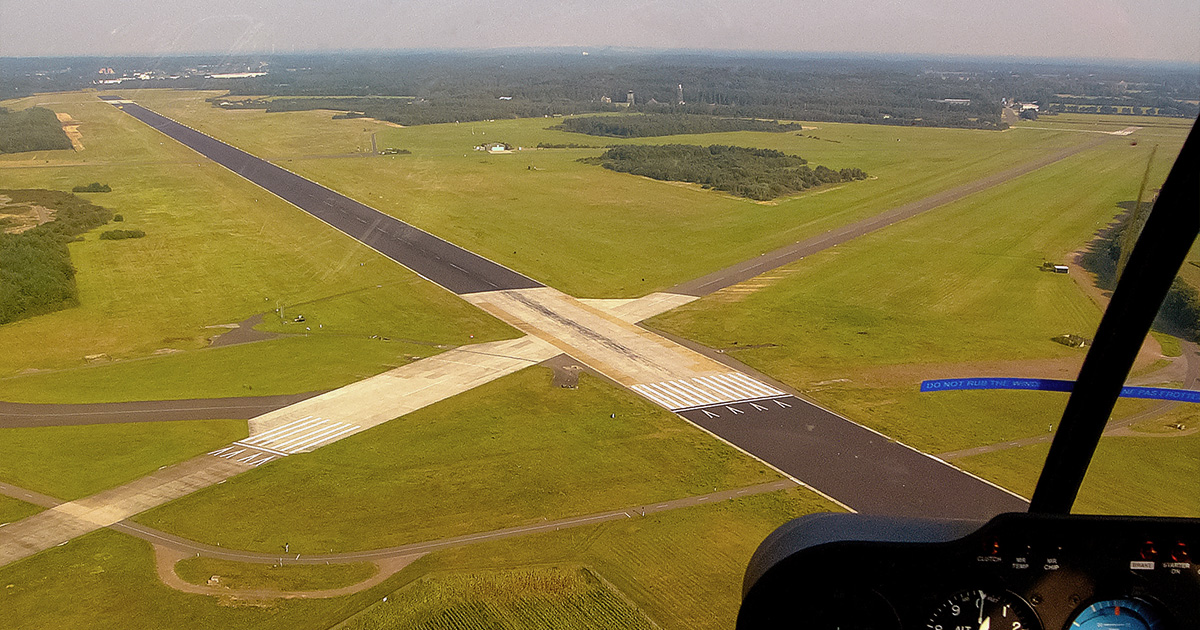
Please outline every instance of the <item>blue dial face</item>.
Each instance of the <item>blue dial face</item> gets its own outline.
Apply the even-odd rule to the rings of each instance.
[[[1092,604],[1078,613],[1069,627],[1073,630],[1165,630],[1165,626],[1151,607],[1144,602],[1128,599],[1103,600]]]

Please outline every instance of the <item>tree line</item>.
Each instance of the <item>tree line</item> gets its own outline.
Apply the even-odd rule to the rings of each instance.
[[[724,118],[692,114],[671,114],[663,113],[632,116],[597,116],[570,118],[551,128],[566,131],[597,136],[624,138],[743,131],[780,132],[799,131],[803,128],[798,123],[780,123],[774,120],[764,120],[737,118]]]
[[[774,150],[718,145],[702,146],[673,144],[669,145],[629,145],[612,147],[598,157],[584,158],[580,162],[595,164],[614,171],[639,175],[659,180],[696,183],[707,189],[720,190],[735,195],[762,201],[795,193],[825,184],[865,179],[867,175],[859,168],[847,168],[836,171],[824,166],[809,167],[806,159]]]
[[[1200,292],[1177,275],[1156,317],[1155,327],[1192,341],[1200,341]],[[1100,288],[1108,290],[1114,289],[1119,278],[1118,266],[1122,256],[1122,245],[1125,231],[1129,229],[1131,212],[1126,212],[1115,225],[1103,232],[1091,243],[1081,259],[1081,264],[1097,275],[1097,283]]]
[[[0,324],[77,305],[75,274],[67,244],[82,234],[108,222],[113,214],[107,209],[65,192],[34,189],[0,190],[15,205],[37,205],[55,210],[54,220],[17,234],[0,233]]]
[[[0,106],[0,153],[11,153],[44,150],[69,149],[73,146],[53,111],[39,107],[31,107],[23,110],[13,111]]]

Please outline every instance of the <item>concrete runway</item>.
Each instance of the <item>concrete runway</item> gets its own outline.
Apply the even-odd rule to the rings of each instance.
[[[506,289],[530,288],[544,286],[536,281],[279,167],[119,97],[101,96],[130,115],[298,207],[304,211],[439,285],[457,294]]]

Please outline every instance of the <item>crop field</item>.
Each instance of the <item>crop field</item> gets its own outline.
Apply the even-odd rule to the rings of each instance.
[[[114,189],[87,197],[125,216],[124,227],[145,230],[146,238],[122,241],[100,241],[93,232],[70,246],[81,306],[9,324],[0,329],[0,376],[84,366],[84,356],[120,360],[202,348],[223,329],[205,327],[228,324],[280,308],[289,317],[295,304],[310,304],[325,320],[284,328],[317,337],[325,333],[361,347],[373,334],[422,343],[425,351],[397,347],[394,353],[365,351],[332,365],[325,361],[330,344],[293,342],[286,347],[290,359],[283,366],[272,362],[285,352],[265,353],[262,361],[248,355],[245,370],[309,371],[304,388],[337,386],[353,376],[382,371],[411,355],[429,354],[437,348],[514,336],[511,329],[226,170],[212,164],[89,94],[61,94],[25,99],[9,106],[43,103],[69,113],[81,123],[86,150],[7,155],[0,159],[0,187],[69,189],[78,184],[101,180]],[[191,397],[197,391],[179,382],[170,397]],[[357,291],[357,302],[348,302],[344,296]],[[204,381],[205,374],[196,374],[193,385]]]
[[[768,278],[733,287],[653,319],[651,325],[730,352],[732,356],[795,387],[822,404],[918,448],[935,453],[1046,432],[1048,424],[1057,422],[1065,396],[1036,392],[975,392],[920,394],[916,386],[925,378],[981,375],[1073,377],[1085,351],[1054,344],[1050,338],[1067,332],[1091,336],[1102,312],[1069,276],[1039,272],[1042,261],[1062,261],[1121,211],[1118,204],[1136,196],[1150,148],[1118,139],[1003,185],[795,263]],[[1152,177],[1160,182],[1177,144],[1159,150]]]
[[[578,297],[635,297],[685,281],[823,231],[1029,161],[1060,148],[1092,140],[1090,134],[1032,130],[1015,133],[820,123],[794,135],[744,132],[617,140],[547,129],[556,119],[529,119],[398,128],[360,120],[330,120],[331,112],[271,113],[215,109],[194,94],[153,90],[126,93],[166,115],[253,153],[269,155],[282,166]],[[816,190],[769,205],[691,186],[651,180],[578,163],[578,158],[597,155],[605,143],[642,143],[725,144],[782,150],[835,169],[855,167],[865,170],[873,179]],[[314,155],[335,155],[350,150],[347,141],[332,128],[356,137],[376,134],[378,147],[408,148],[412,155],[316,159]],[[526,148],[506,155],[485,155],[471,148],[491,140]],[[540,142],[596,145],[596,149],[532,149]]]
[[[443,630],[474,628],[510,630],[607,628],[617,630],[654,628],[649,621],[629,603],[586,568],[570,567],[537,567],[527,569],[427,576],[390,595],[386,602],[380,602],[338,626],[336,630],[388,630],[392,629]]]
[[[0,479],[18,486],[66,500],[78,499],[149,474],[161,467],[199,455],[247,435],[246,422],[238,420],[196,421],[88,425],[76,426],[0,429]]]
[[[192,584],[207,585],[210,579],[215,576],[220,587],[232,589],[262,589],[292,591],[308,591],[339,588],[359,583],[375,575],[379,569],[369,561],[344,564],[288,565],[274,565],[238,562],[204,557],[184,558],[176,564],[174,570],[179,577]]]
[[[684,420],[600,379],[583,374],[577,390],[554,387],[548,368],[528,368],[309,453],[288,457],[135,517],[140,522],[191,539],[232,548],[272,552],[288,544],[293,554],[378,548],[466,534],[667,500],[779,479],[778,474],[687,424]]]

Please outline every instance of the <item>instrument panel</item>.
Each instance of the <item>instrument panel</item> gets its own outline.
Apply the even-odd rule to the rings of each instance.
[[[797,628],[811,630],[1200,630],[1200,568],[1191,558],[1200,543],[1200,519],[1111,517],[1014,513],[1000,515],[982,525],[978,522],[895,518],[854,514],[820,514],[805,516],[782,526],[762,543],[748,567],[737,627],[743,630],[759,628]]]

